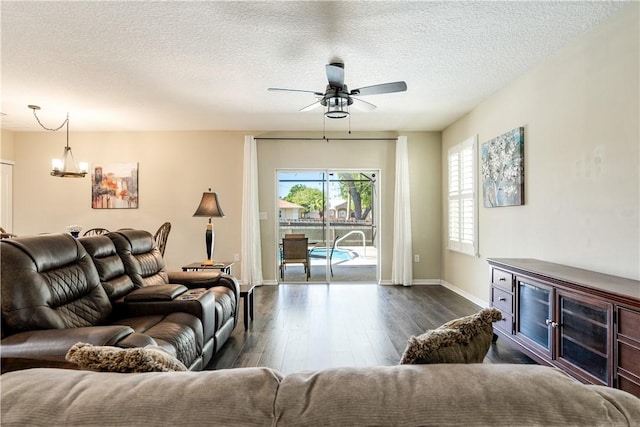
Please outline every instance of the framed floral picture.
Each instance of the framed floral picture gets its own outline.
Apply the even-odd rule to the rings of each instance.
[[[92,196],[92,209],[134,209],[138,208],[138,163],[93,163],[91,169]]]
[[[486,142],[482,145],[481,162],[481,168],[483,188],[484,207],[516,206],[524,204],[524,127],[519,127]]]

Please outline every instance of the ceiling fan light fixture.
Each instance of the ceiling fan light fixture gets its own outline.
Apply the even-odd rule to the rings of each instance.
[[[339,97],[335,97],[327,100],[326,105],[326,110],[324,114],[328,118],[335,119],[339,119],[348,117],[349,113],[348,109],[349,103],[347,98]]]

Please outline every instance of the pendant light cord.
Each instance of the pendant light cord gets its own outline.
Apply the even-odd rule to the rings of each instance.
[[[69,120],[69,115],[67,112],[67,116],[64,122],[57,128],[49,128],[43,125],[36,113],[36,108],[32,108],[33,113],[39,125],[44,129],[48,131],[52,131],[54,132],[59,130],[67,124],[68,124]]]

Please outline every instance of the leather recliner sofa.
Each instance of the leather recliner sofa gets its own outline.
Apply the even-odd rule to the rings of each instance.
[[[170,272],[166,270],[162,256],[156,246],[152,235],[148,231],[127,229],[109,233],[107,236],[114,242],[118,254],[122,260],[127,274],[137,288],[170,284],[180,284],[190,288],[207,288],[215,297],[215,351],[217,352],[228,338],[237,324],[238,318],[237,314],[240,300],[240,291],[238,281],[231,276],[222,274],[218,271],[198,272],[186,272],[180,271]]]
[[[110,238],[101,235],[101,242],[91,239],[79,241],[66,234],[49,234],[2,240],[0,245],[2,337],[0,344],[3,372],[29,367],[75,367],[63,359],[67,351],[76,342],[123,347],[159,346],[175,356],[191,370],[202,370],[229,335],[225,329],[222,335],[217,327],[216,293],[226,293],[222,290],[214,291],[221,281],[225,283],[224,289],[239,288],[236,279],[215,272],[180,274],[181,284],[156,284],[149,286],[139,286],[125,268],[125,264]],[[145,258],[154,257],[164,271],[164,264],[154,243],[151,248],[141,244],[143,238],[134,247],[147,248]],[[231,330],[237,322],[237,300],[234,300],[232,313]],[[126,230],[136,236],[152,235],[146,232]],[[149,263],[143,262],[142,272],[147,271]],[[195,280],[189,284],[189,275]]]

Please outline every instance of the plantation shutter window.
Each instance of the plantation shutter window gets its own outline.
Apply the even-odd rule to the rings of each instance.
[[[449,149],[448,156],[448,249],[457,251],[472,255],[477,255],[477,228],[476,165],[476,138],[475,136]]]

